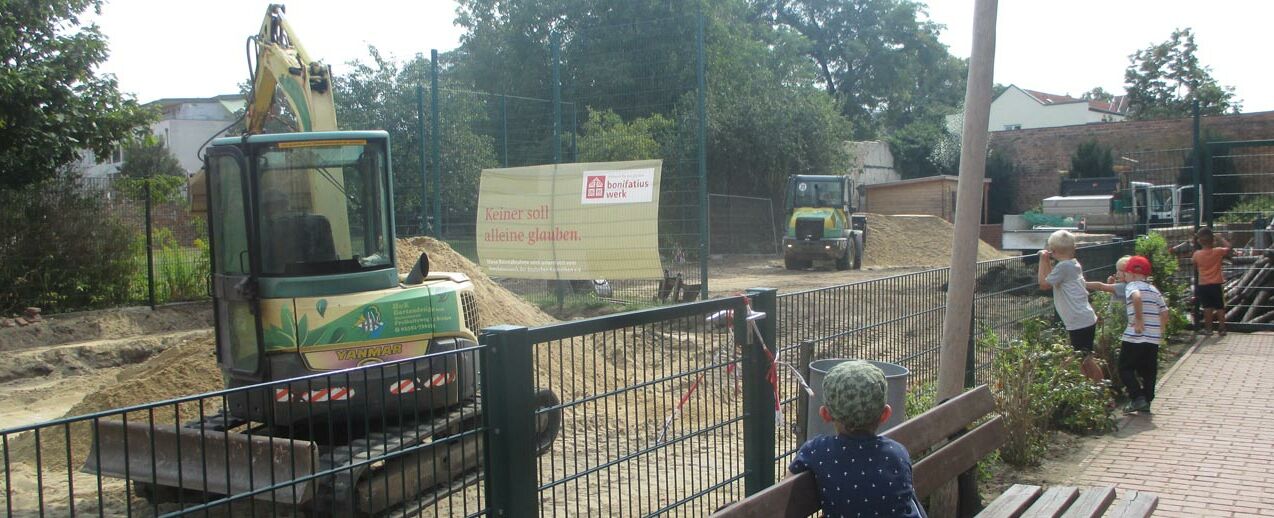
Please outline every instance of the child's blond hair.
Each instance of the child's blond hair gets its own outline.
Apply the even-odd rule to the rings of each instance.
[[[1075,235],[1066,230],[1058,230],[1051,234],[1047,241],[1048,247],[1052,250],[1075,251]]]
[[[1126,271],[1126,267],[1128,262],[1132,256],[1130,255],[1125,255],[1118,259],[1115,264],[1116,272],[1122,272]]]

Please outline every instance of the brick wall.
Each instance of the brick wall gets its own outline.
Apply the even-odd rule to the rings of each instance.
[[[1093,139],[1110,148],[1115,158],[1146,151],[1179,149],[1187,151],[1177,154],[1175,160],[1182,160],[1192,144],[1192,120],[1188,118],[1159,120],[1101,123],[1060,127],[991,132],[989,146],[992,152],[1005,153],[1012,158],[1021,176],[1011,212],[1022,212],[1039,204],[1041,199],[1058,194],[1059,170],[1069,170],[1071,156],[1079,144]],[[1247,140],[1274,139],[1274,111],[1258,113],[1203,117],[1200,126],[1205,134],[1209,132],[1224,140]]]

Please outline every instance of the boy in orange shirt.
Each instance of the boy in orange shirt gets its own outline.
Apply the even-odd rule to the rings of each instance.
[[[1221,336],[1226,335],[1226,323],[1224,302],[1222,264],[1223,259],[1231,253],[1230,244],[1223,237],[1215,236],[1210,228],[1205,227],[1198,230],[1196,240],[1201,248],[1192,254],[1192,259],[1198,273],[1198,285],[1196,291],[1196,297],[1203,310],[1205,335],[1211,335],[1214,320],[1216,321]],[[1222,246],[1214,246],[1218,240]]]

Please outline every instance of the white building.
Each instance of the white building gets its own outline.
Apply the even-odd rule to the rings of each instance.
[[[1112,122],[1126,120],[1127,108],[1126,96],[1116,96],[1110,101],[1087,100],[1023,89],[1011,84],[1007,89],[994,98],[990,106],[989,131],[998,131],[1065,126],[1104,122]]]
[[[232,94],[206,98],[167,98],[154,101],[146,105],[160,109],[162,113],[158,121],[152,124],[151,130],[177,159],[189,176],[203,167],[198,156],[200,148],[210,137],[236,120],[236,113],[244,108],[244,101],[241,95]],[[85,178],[108,176],[117,173],[123,159],[122,149],[117,148],[112,156],[99,158],[88,152],[84,154],[77,168]]]
[[[870,185],[893,182],[901,180],[901,175],[894,167],[894,159],[888,143],[880,141],[859,141],[845,143],[853,159],[848,174],[858,195],[854,206],[862,208],[865,191],[865,186]]]

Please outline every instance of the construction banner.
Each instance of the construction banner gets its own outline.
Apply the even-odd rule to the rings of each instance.
[[[575,280],[592,279],[650,279],[663,277],[658,248],[658,213],[662,160],[561,164],[482,170],[477,219],[477,250],[481,266],[491,275],[510,278]]]

